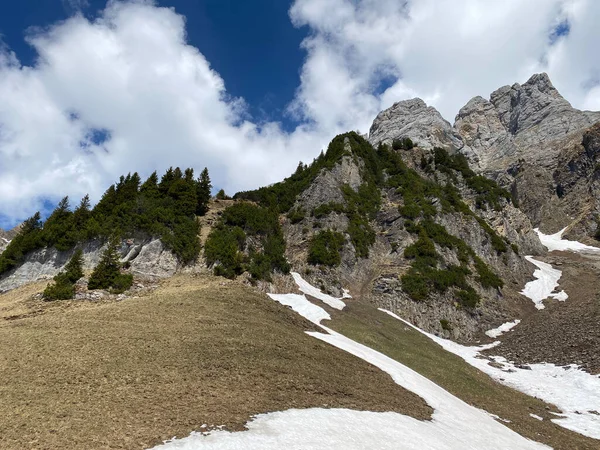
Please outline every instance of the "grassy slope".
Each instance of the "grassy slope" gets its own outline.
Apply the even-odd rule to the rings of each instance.
[[[490,377],[469,365],[460,358],[446,351],[425,336],[393,318],[369,305],[353,302],[342,312],[334,313],[333,320],[328,326],[349,337],[397,360],[430,379],[456,396],[471,404],[512,422],[504,424],[526,437],[550,445],[556,449],[599,449],[599,442],[570,431],[552,423],[549,419],[554,418],[550,411],[557,411],[554,406],[550,405],[493,381]],[[530,412],[543,417],[545,421],[540,421],[529,416]]]
[[[206,424],[224,425],[238,431],[253,414],[284,409],[328,406],[380,411],[392,410],[423,419],[429,418],[432,411],[420,398],[396,385],[388,375],[356,358],[308,336],[303,331],[314,327],[283,306],[237,283],[211,277],[178,276],[168,280],[152,295],[118,302],[60,302],[49,304],[31,299],[31,294],[42,289],[45,283],[39,283],[0,296],[0,449],[40,448],[49,449],[146,448],[174,436],[182,437]]]

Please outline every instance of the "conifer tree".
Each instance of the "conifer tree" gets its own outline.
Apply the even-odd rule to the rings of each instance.
[[[120,259],[118,251],[118,247],[120,243],[120,239],[114,236],[110,240],[108,245],[103,253],[100,261],[92,273],[88,283],[88,288],[92,290],[99,289],[111,289],[114,291],[123,291],[129,288],[132,283],[132,279],[131,275],[122,275],[120,271],[121,267]]]
[[[197,200],[196,215],[202,216],[205,215],[208,210],[208,205],[210,200],[212,187],[211,182],[207,168],[204,168],[197,182],[196,186]]]
[[[148,178],[140,187],[140,193],[144,195],[147,198],[157,198],[159,195],[158,178],[157,173],[155,170]]]

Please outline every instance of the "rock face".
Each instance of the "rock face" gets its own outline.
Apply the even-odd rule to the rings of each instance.
[[[502,87],[491,94],[489,101],[477,96],[460,110],[456,118],[455,127],[460,134],[465,145],[469,150],[468,154],[481,170],[486,172],[510,169],[513,164],[523,161],[551,168],[555,167],[557,157],[561,149],[561,143],[571,138],[573,134],[577,135],[600,119],[600,112],[580,111],[572,107],[553,86],[546,73],[533,75],[524,85],[517,84]]]
[[[593,125],[600,121],[600,112],[581,111],[574,108],[559,93],[545,73],[533,75],[526,83],[502,87],[492,93],[489,100],[475,96],[458,113],[453,127],[442,119],[434,108],[426,106],[422,100],[416,99],[400,102],[378,115],[371,129],[369,140],[374,147],[381,142],[388,143],[395,138],[409,137],[424,149],[436,146],[459,151],[467,157],[473,170],[493,179],[512,192],[520,208],[535,226],[546,232],[554,232],[569,226],[568,237],[587,240],[596,227],[596,216],[600,214],[600,208],[595,170],[598,128]]]
[[[12,229],[7,231],[0,229],[0,253],[2,253],[6,247],[18,232],[20,228],[20,225]]]
[[[132,274],[147,278],[162,278],[172,276],[178,268],[178,263],[176,258],[169,250],[165,249],[161,241],[157,239],[150,239],[140,240],[131,239],[123,241],[120,251],[123,262],[129,262]],[[42,279],[50,279],[61,271],[72,256],[74,250],[61,252],[53,248],[46,248],[32,252],[27,256],[26,260],[22,265],[0,278],[0,292],[16,288],[30,282]],[[105,246],[100,241],[91,241],[83,245],[84,270],[90,271],[98,264]]]
[[[342,296],[342,288],[349,288],[354,297],[368,300],[379,306],[400,312],[406,318],[424,329],[457,339],[469,340],[481,331],[508,320],[523,303],[518,292],[529,279],[530,269],[521,254],[541,254],[545,252],[527,217],[518,209],[505,201],[501,210],[477,211],[495,232],[516,245],[500,255],[495,249],[488,233],[473,216],[443,212],[439,203],[435,222],[444,226],[448,233],[461,239],[506,282],[504,289],[476,288],[483,301],[475,310],[458,307],[453,292],[437,295],[427,301],[414,301],[403,291],[401,278],[411,267],[412,261],[404,256],[404,250],[419,238],[407,230],[409,221],[400,213],[399,208],[403,203],[402,195],[392,188],[381,188],[381,207],[371,224],[376,236],[374,244],[370,246],[368,258],[358,257],[348,234],[351,219],[343,212],[334,210],[320,218],[310,213],[322,205],[334,203],[345,205],[346,201],[341,187],[347,184],[356,192],[365,181],[363,174],[366,166],[363,160],[352,152],[346,137],[346,150],[351,156],[345,155],[330,169],[324,169],[307,189],[297,197],[294,209],[307,212],[303,219],[294,223],[285,217],[282,224],[287,246],[286,255],[294,270],[300,273],[314,285],[337,296]],[[308,249],[312,237],[324,228],[344,233],[347,239],[341,251],[341,264],[337,267],[311,266],[307,264]],[[466,185],[460,174],[457,179],[438,171],[428,172],[420,166],[423,159],[432,159],[432,147],[441,143],[434,139],[434,144],[401,152],[404,162],[423,177],[444,184],[448,181],[458,187],[465,202],[475,209],[476,196]],[[416,129],[409,123],[410,116],[405,116],[402,132],[395,134],[390,127],[387,140],[407,136],[419,143],[416,133],[410,134],[407,130],[421,129],[422,121]],[[460,264],[455,251],[437,246],[436,250],[442,257],[440,268]],[[395,111],[403,110],[396,104]],[[514,250],[517,246],[520,250],[518,254]]]
[[[427,106],[423,100],[416,98],[396,103],[390,108],[379,113],[371,126],[368,140],[375,148],[379,143],[391,144],[394,139],[408,137],[417,145],[423,148],[428,149],[435,147],[442,147],[452,151],[464,147],[460,136],[435,108]]]

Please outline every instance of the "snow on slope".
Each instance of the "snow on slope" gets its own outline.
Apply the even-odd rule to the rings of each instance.
[[[503,384],[557,406],[563,411],[564,418],[551,419],[555,423],[571,430],[593,438],[600,439],[600,405],[600,376],[595,376],[578,369],[576,365],[562,367],[551,364],[529,364],[530,370],[517,367],[502,357],[491,358],[503,368],[489,366],[489,360],[481,357],[480,351],[495,347],[499,342],[482,346],[464,346],[428,333],[422,330],[387,310],[380,310],[399,320],[425,335],[448,351],[453,353],[499,382]]]
[[[554,292],[555,288],[559,285],[558,281],[562,275],[562,271],[555,269],[549,264],[536,260],[530,256],[525,256],[526,259],[537,267],[533,274],[536,280],[527,283],[521,293],[533,301],[536,308],[541,310],[545,308],[543,301],[548,298],[554,298],[560,301],[564,301],[569,297],[564,290],[557,293]]]
[[[583,252],[588,251],[595,252],[600,251],[600,248],[591,246],[575,241],[566,240],[562,239],[562,234],[566,231],[566,227],[557,233],[550,235],[546,235],[537,228],[533,230],[537,233],[542,244],[547,247],[549,251],[570,251]]]
[[[421,450],[506,449],[548,449],[545,445],[528,440],[498,422],[487,413],[467,404],[411,369],[376,351],[323,326],[319,322],[328,315],[323,309],[309,302],[305,296],[289,294],[279,295],[270,294],[273,299],[291,307],[295,311],[323,328],[326,333],[306,332],[312,336],[350,353],[376,366],[390,375],[396,383],[420,396],[435,410],[431,421],[420,421],[411,417],[392,412],[382,413],[341,409],[321,409],[291,410],[259,415],[247,424],[248,431],[233,433],[219,430],[207,433],[194,433],[186,438],[165,443],[153,450],[239,449],[258,450],[302,450],[327,448],[332,450],[393,449]],[[309,292],[317,289],[309,285]],[[322,309],[321,313],[316,312],[315,308]]]
[[[308,301],[304,295],[292,294],[267,294],[269,297],[285,306],[290,306],[295,311],[313,323],[319,323],[323,320],[331,320],[330,315],[322,308]]]
[[[507,322],[494,329],[489,330],[485,332],[486,335],[492,338],[496,338],[505,333],[509,331],[521,322],[518,318],[512,322]]]
[[[344,302],[340,299],[336,298],[324,293],[320,290],[310,284],[306,281],[296,272],[291,272],[292,275],[298,287],[304,294],[309,295],[318,299],[322,301],[331,307],[336,309],[341,310],[346,306]],[[344,296],[341,298],[350,298],[350,297],[347,291],[344,291]]]

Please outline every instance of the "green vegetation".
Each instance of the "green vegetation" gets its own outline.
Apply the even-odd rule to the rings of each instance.
[[[469,188],[476,193],[476,208],[486,209],[487,205],[501,210],[503,199],[510,200],[510,194],[492,181],[477,175],[469,168],[466,158],[459,154],[450,155],[444,149],[435,148],[433,157],[421,159],[421,168],[427,173],[433,173],[434,168],[449,176],[450,181],[443,185],[420,175],[417,171],[408,167],[396,150],[409,149],[415,145],[408,138],[393,141],[392,148],[382,145],[376,150],[360,136],[353,132],[337,136],[330,144],[326,153],[322,153],[309,167],[301,163],[293,175],[280,183],[254,191],[238,193],[235,197],[249,199],[282,212],[289,211],[288,218],[300,221],[302,216],[299,211],[290,210],[298,195],[308,187],[322,170],[331,170],[343,155],[362,160],[362,184],[356,191],[347,185],[342,187],[345,203],[324,203],[310,213],[317,220],[334,212],[345,214],[349,220],[347,232],[358,257],[368,257],[369,249],[376,239],[376,234],[371,225],[381,204],[381,187],[393,188],[403,198],[398,210],[404,218],[406,230],[419,236],[418,240],[405,251],[405,257],[414,259],[412,266],[402,278],[403,288],[415,300],[425,300],[433,291],[442,292],[452,289],[459,303],[472,309],[479,301],[479,296],[467,280],[473,270],[477,275],[475,280],[485,287],[501,287],[502,282],[483,261],[477,258],[472,249],[460,239],[449,234],[444,227],[435,223],[434,218],[440,213],[458,213],[475,219],[488,235],[493,249],[500,253],[508,252],[507,242],[494,231],[485,220],[474,213],[462,199],[455,185],[460,174]],[[309,263],[335,266],[340,263],[339,250],[343,244],[343,234],[333,241],[330,230],[322,230],[310,240]],[[456,251],[460,265],[439,268],[441,257],[436,253],[435,244]],[[346,140],[350,143],[351,153],[345,145]],[[317,221],[314,226],[321,227]]]
[[[445,350],[431,339],[394,318],[365,303],[357,302],[351,307],[333,315],[333,320],[327,326],[360,343],[376,350],[416,371],[467,403],[510,421],[505,426],[526,437],[558,449],[597,449],[597,441],[561,427],[549,420],[554,417],[551,412],[558,412],[553,405],[546,404],[538,399],[501,384],[476,368],[471,366],[458,356]],[[543,417],[543,421],[530,417],[530,413]]]
[[[328,203],[322,204],[315,208],[312,212],[312,216],[319,219],[328,215],[333,212],[340,213],[345,213],[346,208],[343,204],[331,202],[332,203]]]
[[[43,293],[43,297],[47,301],[72,299],[75,294],[75,283],[83,276],[82,263],[83,265],[82,249],[77,249],[65,267],[65,270],[54,277],[54,284],[47,286]]]
[[[304,209],[300,208],[297,208],[290,210],[287,215],[288,219],[290,220],[292,224],[296,224],[302,221],[306,216],[306,212]]]
[[[246,271],[250,273],[254,280],[271,280],[271,274],[276,271],[288,274],[290,268],[285,256],[285,242],[279,222],[279,216],[275,210],[255,205],[248,202],[241,202],[228,207],[223,213],[219,222],[209,235],[206,242],[204,252],[208,265],[214,267],[214,274],[232,279]],[[253,245],[247,248],[247,243],[249,236]]]
[[[285,213],[291,209],[296,200],[297,196],[310,186],[322,170],[331,170],[344,155],[363,159],[368,173],[381,177],[376,153],[368,142],[355,132],[349,132],[335,137],[330,143],[326,152],[321,154],[308,166],[300,163],[295,173],[281,182],[252,191],[239,192],[233,198],[253,201],[265,207],[270,207],[281,213]],[[347,137],[349,141],[353,152],[346,151],[344,142]]]
[[[440,324],[443,330],[450,331],[452,330],[452,326],[450,321],[446,319],[440,319]]]
[[[120,243],[119,237],[112,237],[107,247],[103,253],[101,259],[90,276],[88,283],[88,289],[92,290],[101,289],[107,289],[112,293],[119,294],[129,289],[133,283],[133,276],[130,274],[121,273],[121,265],[118,250]]]
[[[477,274],[476,280],[483,288],[499,288],[503,286],[503,282],[474,252],[464,241],[448,233],[445,227],[434,222],[430,219],[424,219],[417,224],[411,221],[409,231],[418,235],[419,239],[413,244],[405,249],[404,256],[414,260],[409,270],[401,278],[403,290],[414,300],[423,301],[427,299],[433,290],[443,294],[450,289],[453,289],[459,303],[468,308],[475,308],[480,301],[480,297],[468,283],[466,278],[472,273],[469,267],[472,262]],[[456,251],[460,264],[459,266],[449,266],[443,269],[437,268],[441,258],[437,252],[434,244]]]
[[[415,146],[413,142],[410,138],[406,137],[405,138],[399,139],[394,139],[392,143],[392,148],[395,150],[411,150]]]
[[[315,234],[310,241],[308,259],[309,264],[316,265],[323,265],[332,267],[337,266],[341,263],[340,251],[342,250],[345,240],[343,234],[330,230],[324,230]]]
[[[84,197],[75,209],[71,210],[68,197],[63,198],[56,208],[43,224],[39,213],[27,220],[19,233],[0,256],[0,275],[21,264],[28,252],[45,247],[54,247],[60,251],[70,250],[79,243],[92,239],[101,239],[106,240],[114,233],[121,235],[129,233],[140,232],[161,238],[162,242],[184,263],[189,263],[195,260],[200,250],[200,244],[198,239],[199,227],[195,214],[206,212],[210,193],[210,181],[206,168],[202,173],[199,179],[195,181],[193,170],[188,168],[184,173],[178,168],[170,168],[159,181],[156,171],[142,184],[137,172],[120,178],[119,182],[109,187],[95,207],[91,209],[89,197]]]
[[[485,177],[476,175],[469,167],[466,157],[458,152],[450,156],[446,150],[439,148],[434,148],[434,160],[436,169],[449,175],[456,182],[456,176],[454,171],[461,173],[463,178],[470,189],[474,190],[476,194],[476,208],[486,210],[488,205],[498,212],[502,209],[502,201],[512,201],[512,196],[508,191],[499,187],[496,182]]]

